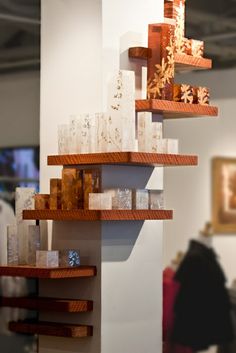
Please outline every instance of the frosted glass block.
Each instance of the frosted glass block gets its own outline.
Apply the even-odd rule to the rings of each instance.
[[[167,154],[168,152],[168,148],[167,150],[168,145],[167,143],[167,139],[159,139],[161,140],[156,140],[154,144],[154,140],[153,143],[152,151],[158,153],[163,154]]]
[[[138,190],[133,190],[133,209],[142,210],[149,209],[149,191],[144,189],[136,189]]]
[[[77,116],[74,115],[70,117],[69,130],[69,142],[68,146],[69,150],[69,154],[74,154],[79,153],[78,147],[77,144],[77,127],[78,121]]]
[[[58,126],[58,154],[60,155],[69,154],[69,146],[70,136],[69,129],[69,125],[65,124],[62,124]]]
[[[135,82],[135,76],[133,71],[129,71],[121,70],[115,76],[114,75],[110,81],[108,89],[109,94],[108,99],[108,112],[109,116],[108,121],[109,136],[108,147],[108,151],[114,152],[119,151],[135,151]]]
[[[80,128],[78,137],[80,142],[80,153],[85,154],[90,152],[90,139],[91,121],[91,116],[88,114],[81,114],[79,117],[80,122],[79,123]]]
[[[75,267],[80,266],[80,254],[79,250],[74,249],[70,249],[68,250],[60,250],[59,253],[59,267]]]
[[[150,112],[141,112],[139,113],[138,114],[138,127],[137,131],[138,139],[138,151],[141,152],[151,152],[152,150],[152,113]]]
[[[178,154],[179,150],[178,152],[178,140],[174,139],[167,139],[167,153],[170,154]]]
[[[164,209],[164,194],[162,190],[149,190],[149,208],[152,210]]]
[[[118,188],[120,189],[105,189],[104,192],[110,194],[112,198],[112,209],[121,210],[131,210],[132,208],[132,190],[130,189],[122,189]]]
[[[40,251],[40,227],[36,225],[31,225],[29,226],[28,237],[28,265],[36,266],[36,253],[39,249]]]
[[[33,210],[35,205],[34,199],[35,193],[35,189],[33,188],[22,188],[18,187],[17,189],[16,187],[16,205],[15,203],[16,209],[16,219],[17,223],[23,222],[23,210]]]
[[[36,253],[36,267],[46,267],[50,268],[59,267],[59,252],[57,251],[48,251],[38,250]]]
[[[159,139],[161,140],[156,140],[155,145],[153,141],[153,151],[157,152],[155,153],[173,154],[178,154],[178,140],[174,139]]]
[[[97,114],[90,114],[90,122],[89,139],[90,143],[89,144],[89,152],[92,153],[97,153],[98,151],[98,142],[97,138],[98,132],[98,118]]]
[[[152,125],[152,151],[153,153],[157,153],[157,140],[161,140],[163,137],[163,132],[162,130],[163,124],[159,122],[153,122]]]
[[[97,137],[97,146],[98,152],[107,152],[108,150],[108,141],[109,137],[108,130],[108,114],[106,113],[97,113],[98,124]]]
[[[7,264],[10,265],[18,265],[19,263],[19,246],[17,233],[17,229],[16,225],[8,225],[7,228]]]
[[[35,207],[35,199],[34,201],[35,189],[33,188],[16,188],[16,203],[15,201],[17,231],[19,247],[19,265],[23,265],[27,264],[28,258],[28,225],[35,225],[35,221],[23,220],[22,213],[23,215],[23,210],[33,210]]]
[[[112,197],[110,194],[104,193],[90,193],[89,196],[89,209],[92,210],[111,210],[112,208]]]

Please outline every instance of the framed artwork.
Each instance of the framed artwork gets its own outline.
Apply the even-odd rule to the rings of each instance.
[[[213,191],[212,194],[212,222],[214,233],[222,234],[231,233],[236,233],[236,158],[222,158],[218,157],[213,159],[212,164]]]

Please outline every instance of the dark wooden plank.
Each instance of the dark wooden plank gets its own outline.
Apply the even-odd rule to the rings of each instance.
[[[198,157],[189,155],[180,155],[162,154],[152,153],[130,152],[116,152],[112,153],[104,153],[82,154],[62,155],[48,156],[48,165],[90,165],[107,164],[105,165],[114,164],[128,165],[151,166],[190,166],[194,166],[198,164]]]
[[[178,72],[188,71],[199,70],[208,70],[212,68],[212,60],[207,58],[195,57],[190,55],[182,54],[175,54],[175,71]],[[129,57],[133,59],[137,59],[146,60],[152,56],[152,50],[148,48],[142,47],[134,47],[129,49]]]
[[[100,211],[80,210],[25,210],[23,213],[23,219],[34,220],[46,220],[69,221],[123,221],[156,220],[167,220],[173,218],[173,211],[169,210],[104,210]]]
[[[92,277],[96,276],[96,266],[84,266],[65,268],[42,268],[27,266],[0,266],[0,276],[12,276],[34,278],[44,279],[42,278],[55,279],[78,278],[83,277]]]
[[[26,321],[10,322],[9,325],[9,330],[16,333],[30,334],[34,334],[50,336],[78,338],[88,337],[93,335],[93,327],[85,325],[76,325],[59,323],[45,322],[36,322],[30,321],[24,320]]]
[[[5,307],[12,307],[38,311],[67,312],[72,313],[85,312],[89,312],[93,310],[93,302],[89,300],[85,300],[63,299],[54,298],[40,297],[2,297],[0,300],[0,306]]]
[[[179,102],[151,99],[153,100],[136,100],[136,111],[140,112],[145,111],[149,111],[158,114],[163,114],[163,119],[176,119],[196,117],[216,117],[218,114],[218,108],[214,106],[206,105],[194,104],[190,104]]]

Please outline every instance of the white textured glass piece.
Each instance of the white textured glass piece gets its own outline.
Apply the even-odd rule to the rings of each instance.
[[[111,195],[112,199],[112,209],[121,210],[131,210],[132,208],[132,190],[130,189],[124,189],[118,188],[120,189],[108,189],[104,190],[104,193]]]
[[[19,263],[19,246],[18,242],[17,229],[16,225],[8,225],[7,228],[7,264],[10,265],[18,265]]]
[[[156,140],[156,144],[155,142],[156,148],[155,147],[153,143],[153,150],[156,149],[156,151],[154,151],[158,153],[171,154],[178,154],[178,140],[174,139],[159,139],[161,140]]]
[[[79,122],[80,127],[79,134],[79,139],[81,148],[80,149],[80,153],[85,154],[90,152],[90,138],[91,122],[91,118],[89,114],[81,114],[79,118],[80,120],[80,124]]]
[[[164,195],[163,190],[149,190],[149,208],[152,210],[164,209]]]
[[[109,135],[108,146],[108,151],[112,152],[123,151],[135,151],[135,76],[133,71],[129,71],[121,70],[111,80],[109,84],[108,90],[109,94],[108,99],[108,115],[109,113],[108,122]]]
[[[34,225],[29,225],[28,234],[28,264],[31,265],[35,266],[36,264],[36,251],[40,250],[40,226]]]
[[[97,138],[98,132],[98,118],[97,114],[90,114],[90,127],[91,125],[89,132],[89,138],[90,142],[89,147],[89,152],[92,153],[97,153],[98,151],[98,142]]]
[[[109,138],[108,129],[108,114],[106,113],[97,113],[98,124],[97,137],[97,151],[100,152],[107,152],[108,150],[108,142]]]
[[[62,124],[58,126],[58,154],[61,155],[68,154],[70,153],[69,149],[70,137],[69,125],[65,124]]]
[[[170,154],[178,154],[179,152],[179,144],[178,140],[174,139],[167,139],[167,153]]]
[[[36,252],[36,267],[45,267],[50,268],[59,267],[59,252],[57,251],[44,251],[40,250]]]
[[[138,113],[138,126],[137,130],[138,140],[138,151],[141,152],[152,152],[152,113],[150,112],[142,112]]]
[[[74,154],[79,153],[78,147],[77,144],[77,126],[78,120],[76,115],[70,117],[69,130],[69,148],[68,146],[69,152],[70,154]]]
[[[35,189],[33,188],[16,188],[16,200],[15,204],[16,208],[16,217],[17,231],[19,247],[19,265],[23,265],[27,264],[28,260],[28,226],[31,225],[35,225],[35,221],[29,221],[23,220],[23,210],[33,210],[35,205],[34,198],[35,193]]]
[[[163,136],[163,132],[162,130],[163,124],[159,122],[153,122],[152,125],[152,151],[153,153],[157,153],[157,141],[161,140]]]
[[[110,194],[106,193],[90,193],[89,196],[89,209],[92,210],[111,210],[112,208],[112,197]]]
[[[145,189],[136,189],[138,190],[133,190],[133,209],[142,210],[149,209],[149,191]]]

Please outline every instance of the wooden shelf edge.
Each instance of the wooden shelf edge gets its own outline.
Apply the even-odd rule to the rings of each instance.
[[[60,312],[76,313],[83,312],[89,312],[93,310],[93,301],[87,300],[63,299],[56,298],[38,297],[27,297],[0,297],[0,306],[5,307],[19,308],[37,311]]]
[[[136,112],[149,111],[158,114],[164,114],[163,119],[169,119],[197,117],[218,117],[218,108],[210,105],[190,104],[179,102],[170,101],[164,100],[151,99],[149,100],[136,100]]]
[[[100,211],[86,210],[73,210],[69,211],[65,210],[24,210],[23,213],[23,219],[28,220],[44,220],[67,221],[134,221],[157,220],[169,220],[173,218],[173,210],[104,210]]]
[[[86,325],[76,325],[59,323],[47,322],[36,322],[28,320],[23,321],[19,321],[15,322],[13,321],[9,323],[9,330],[16,333],[29,334],[34,334],[50,336],[64,337],[77,338],[89,337],[93,335],[93,327]]]
[[[0,266],[0,276],[23,277],[29,278],[48,279],[59,279],[74,278],[93,277],[97,274],[96,270],[96,266],[83,266],[67,268],[41,268],[30,266]]]
[[[180,72],[182,71],[203,70],[208,70],[212,69],[212,60],[207,58],[199,57],[195,57],[190,55],[182,54],[175,54],[175,61],[176,71]],[[146,60],[152,56],[152,50],[146,47],[131,47],[133,48],[129,48],[129,58],[133,59]]]
[[[111,165],[118,164],[122,165],[147,166],[155,167],[158,166],[194,166],[198,165],[198,157],[193,155],[185,155],[177,154],[179,155],[165,154],[150,153],[134,152],[111,152],[109,153],[104,153],[82,154],[60,155],[48,156],[48,165],[96,165],[100,164],[105,165]]]

